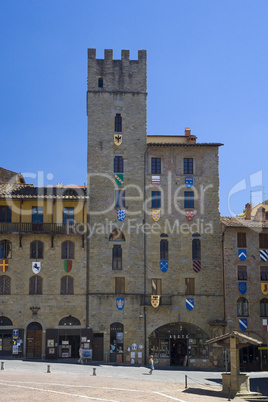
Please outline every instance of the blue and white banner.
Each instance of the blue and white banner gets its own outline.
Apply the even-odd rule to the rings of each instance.
[[[118,209],[117,212],[117,217],[119,221],[123,221],[125,218],[125,210],[121,209]]]
[[[260,250],[260,257],[262,261],[267,261],[268,259],[268,250]]]

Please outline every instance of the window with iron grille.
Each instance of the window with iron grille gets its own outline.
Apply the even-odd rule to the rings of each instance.
[[[123,277],[115,277],[115,293],[117,294],[121,294],[125,293],[125,278]]]
[[[35,240],[30,243],[30,258],[33,259],[43,259],[43,255],[44,243],[40,241],[36,240]]]
[[[244,317],[249,315],[249,304],[247,299],[242,297],[238,299],[237,304],[237,316],[240,317]]]
[[[185,295],[194,295],[195,293],[195,279],[193,278],[185,278]]]
[[[74,248],[75,250],[74,244],[73,242],[68,240],[69,241],[64,241],[61,246],[61,258],[64,259],[74,259]]]
[[[246,234],[245,232],[238,232],[237,235],[237,247],[240,248],[245,248],[247,247]]]
[[[263,317],[268,317],[268,299],[266,298],[265,298],[260,301],[260,316]]]
[[[66,295],[70,295],[74,294],[74,281],[72,277],[70,276],[65,276],[61,278],[61,288],[60,293]]]
[[[239,280],[246,280],[248,279],[247,270],[247,266],[240,266],[240,264],[237,268],[238,281]]]
[[[259,236],[259,248],[262,249],[268,249],[268,233],[260,233]]]
[[[160,242],[160,260],[168,260],[168,240],[164,239],[163,238]]]
[[[154,174],[161,174],[161,158],[151,158],[151,173]]]
[[[11,207],[7,206],[0,206],[0,222],[11,222]]]
[[[123,173],[123,157],[121,156],[115,156],[114,159],[114,172],[117,173]]]
[[[121,114],[116,114],[115,119],[115,132],[122,132],[122,119]]]
[[[7,258],[11,258],[12,243],[10,241],[6,240],[2,240],[1,242],[0,240],[0,259]]]
[[[115,270],[122,270],[122,249],[120,245],[115,245],[113,246],[112,257],[112,269]]]
[[[1,275],[3,276],[0,276],[0,295],[10,295],[11,293],[11,278],[5,275]]]
[[[184,174],[193,174],[193,158],[184,158]]]
[[[41,295],[42,293],[42,278],[39,276],[32,276],[29,280],[29,295]]]

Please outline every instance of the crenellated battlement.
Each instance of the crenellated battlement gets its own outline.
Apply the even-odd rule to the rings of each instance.
[[[88,49],[88,58],[94,60],[113,60],[113,49],[105,49],[104,52],[104,59],[96,59],[96,49],[92,48]],[[121,58],[122,62],[124,60],[130,60],[130,51],[128,50],[121,50]],[[141,61],[146,61],[147,55],[147,54],[146,50],[139,50],[138,53],[138,60]],[[117,61],[121,59],[115,59],[115,61]]]
[[[147,54],[146,50],[138,50],[138,59],[134,60],[130,60],[130,50],[121,50],[121,59],[113,59],[113,49],[104,49],[104,59],[96,59],[96,49],[89,48],[88,51],[88,91],[93,92],[107,92],[146,93],[147,89]]]

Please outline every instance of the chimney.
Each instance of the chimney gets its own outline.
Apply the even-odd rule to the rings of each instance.
[[[245,206],[245,219],[247,220],[251,220],[251,204],[249,203],[248,202]]]
[[[191,131],[190,128],[185,128],[185,136],[189,136],[188,137],[191,135]]]
[[[259,207],[256,213],[254,220],[260,222],[265,222],[266,220],[266,215],[265,208],[263,207]]]

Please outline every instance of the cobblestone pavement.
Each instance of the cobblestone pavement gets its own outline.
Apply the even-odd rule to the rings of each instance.
[[[81,399],[95,401],[123,402],[128,401],[156,401],[161,402],[174,400],[183,402],[228,401],[228,395],[223,395],[221,391],[221,372],[203,372],[168,370],[155,370],[152,376],[148,374],[149,370],[144,367],[137,367],[102,365],[58,363],[8,360],[1,361],[4,370],[0,370],[0,401],[76,401]],[[263,378],[268,380],[268,373],[262,374]],[[185,385],[185,375],[187,375],[187,389]],[[239,397],[234,401],[243,401]],[[96,375],[92,375],[95,370]]]

